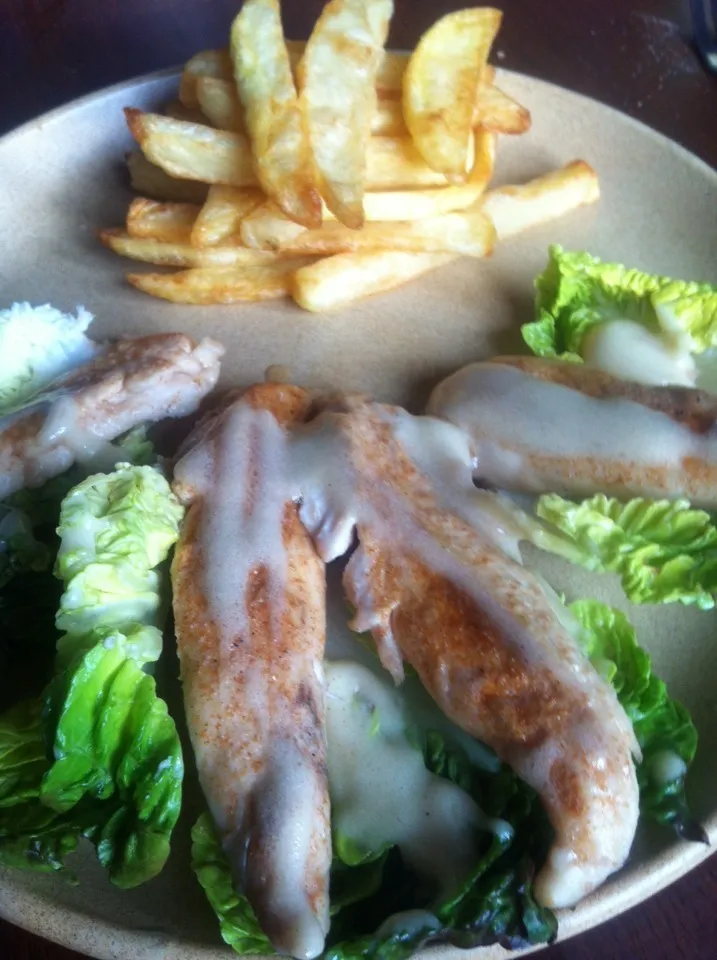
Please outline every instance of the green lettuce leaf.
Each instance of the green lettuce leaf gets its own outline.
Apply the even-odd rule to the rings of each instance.
[[[598,324],[617,319],[637,322],[656,334],[688,336],[692,352],[699,353],[717,345],[717,287],[706,284],[678,281],[645,273],[619,264],[607,263],[584,252],[570,252],[554,245],[549,252],[549,262],[544,272],[536,278],[536,320],[522,327],[523,338],[532,351],[539,356],[580,362],[585,334]]]
[[[65,580],[56,625],[69,631],[56,642],[55,675],[40,700],[21,706],[0,718],[0,862],[42,870],[64,869],[64,859],[83,837],[92,841],[113,882],[120,887],[133,887],[157,874],[168,857],[171,834],[179,815],[183,769],[181,749],[175,725],[144,666],[157,660],[162,650],[160,579],[155,567],[163,562],[176,539],[183,511],[163,476],[153,468],[123,464],[113,472],[86,478],[67,494],[60,509],[60,545],[55,569]]]
[[[539,498],[536,509],[538,517],[559,531],[560,536],[544,537],[538,545],[593,571],[611,571],[619,574],[626,596],[634,604],[679,602],[695,605],[704,610],[714,608],[717,589],[717,528],[711,516],[704,511],[692,508],[688,500],[658,501],[636,498],[625,503],[600,494],[580,502],[569,501],[553,493]]]
[[[642,814],[659,823],[673,826],[681,837],[707,842],[704,832],[690,815],[685,792],[685,779],[697,748],[697,732],[685,707],[669,697],[665,684],[652,673],[650,658],[637,642],[635,631],[623,612],[593,600],[582,600],[570,604],[569,609],[581,626],[581,640],[585,652],[601,673],[609,679],[632,724],[643,755],[637,770]]]
[[[236,892],[228,863],[225,857],[210,815],[206,812],[198,820],[192,830],[192,866],[205,893],[219,920],[221,934],[226,943],[241,955],[267,955],[275,952],[263,932],[247,899]]]

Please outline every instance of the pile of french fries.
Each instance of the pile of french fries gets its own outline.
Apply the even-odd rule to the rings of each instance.
[[[497,88],[488,57],[502,17],[494,8],[472,8],[447,15],[431,26],[410,55],[383,50],[393,9],[391,0],[329,0],[306,43],[284,40],[278,0],[246,0],[231,27],[229,50],[199,52],[184,66],[178,97],[161,115],[126,108],[127,125],[142,151],[127,156],[132,187],[139,196],[130,204],[124,229],[101,230],[100,240],[116,253],[145,263],[184,268],[173,272],[130,273],[126,279],[140,291],[174,302],[196,304],[232,303],[290,296],[304,309],[321,313],[402,284],[460,256],[483,258],[503,239],[598,199],[596,172],[579,160],[523,185],[487,189],[494,172],[497,136],[523,134],[530,126],[530,112]]]

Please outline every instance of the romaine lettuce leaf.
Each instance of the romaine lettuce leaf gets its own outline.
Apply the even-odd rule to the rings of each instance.
[[[210,815],[206,813],[201,816],[192,829],[192,866],[205,893],[219,920],[221,934],[226,943],[241,955],[267,955],[275,952],[261,929],[247,898],[236,892],[228,863],[225,857]]]
[[[537,516],[559,531],[560,536],[544,536],[537,545],[594,571],[612,571],[618,573],[628,600],[635,604],[680,602],[695,605],[704,610],[714,608],[717,589],[717,527],[709,513],[691,507],[688,500],[658,501],[636,498],[625,503],[600,494],[580,502],[571,501],[552,493],[539,498],[536,508]]]
[[[610,320],[629,320],[639,323],[653,333],[688,337],[691,352],[700,353],[717,344],[717,287],[707,284],[679,281],[651,275],[617,264],[604,262],[584,252],[569,252],[556,245],[550,248],[548,266],[536,279],[536,320],[522,327],[523,338],[534,353],[541,356],[581,362],[584,336],[592,327]]]
[[[161,654],[162,640],[157,624],[161,603],[157,565],[164,560],[176,538],[183,511],[162,474],[151,468],[124,465],[111,473],[86,478],[65,497],[60,512],[60,547],[56,568],[66,583],[56,623],[69,631],[57,642],[56,674],[43,695],[44,709],[37,703],[12,711],[0,720],[0,805],[4,796],[6,811],[0,806],[0,861],[42,870],[63,868],[65,856],[84,836],[93,842],[114,883],[127,888],[153,877],[162,867],[168,854],[171,834],[179,813],[183,770],[181,749],[175,726],[156,690],[154,680],[141,669]]]
[[[585,652],[598,669],[611,683],[632,724],[643,756],[637,770],[642,814],[660,823],[670,825],[684,838],[706,842],[704,831],[690,816],[685,791],[685,779],[697,748],[697,731],[685,707],[669,697],[665,684],[652,673],[650,658],[637,642],[635,631],[626,616],[620,611],[594,600],[582,600],[570,604],[569,608],[581,626],[581,639]]]
[[[8,310],[0,311],[0,413],[27,400],[62,374],[89,361],[99,350],[99,346],[84,335],[93,318],[82,306],[77,309],[77,316],[66,315],[48,305],[33,308],[29,303],[16,303]]]

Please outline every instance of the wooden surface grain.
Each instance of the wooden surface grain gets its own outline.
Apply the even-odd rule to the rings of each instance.
[[[668,135],[717,168],[717,78],[706,73],[690,43],[688,4],[674,0],[505,0],[500,5],[506,14],[493,59],[499,65],[555,82],[610,104]],[[44,111],[102,86],[181,62],[201,47],[224,45],[237,0],[0,0],[0,133]],[[712,859],[655,898],[593,931],[540,954],[549,960],[717,960],[717,857]],[[439,14],[466,4],[435,0],[397,0],[390,41],[396,47],[409,47]],[[0,960],[72,960],[79,956],[0,921]],[[286,34],[298,38],[306,37],[322,3],[318,0],[283,0]]]

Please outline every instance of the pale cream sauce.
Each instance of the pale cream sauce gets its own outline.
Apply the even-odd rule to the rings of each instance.
[[[359,663],[344,661],[326,664],[327,729],[329,782],[332,801],[332,831],[352,840],[361,852],[376,853],[388,846],[398,845],[404,858],[418,873],[435,881],[443,892],[449,892],[466,877],[477,858],[480,831],[493,831],[504,837],[513,834],[509,824],[486,817],[468,794],[453,783],[426,770],[421,750],[407,738],[408,719],[400,694]]]
[[[464,368],[441,383],[434,391],[429,402],[429,413],[445,419],[468,432],[475,444],[478,474],[496,485],[536,491],[545,490],[545,476],[532,473],[528,457],[535,455],[567,462],[573,459],[594,458],[602,462],[661,468],[672,472],[677,489],[681,484],[683,459],[695,456],[717,466],[717,432],[698,436],[666,415],[629,400],[620,398],[595,399],[562,385],[540,380],[516,368],[496,363],[477,363]]]
[[[695,386],[697,374],[695,362],[688,345],[682,340],[655,335],[639,323],[628,320],[613,320],[595,326],[588,331],[581,344],[581,351],[587,365],[601,369],[614,376],[642,384]]]

